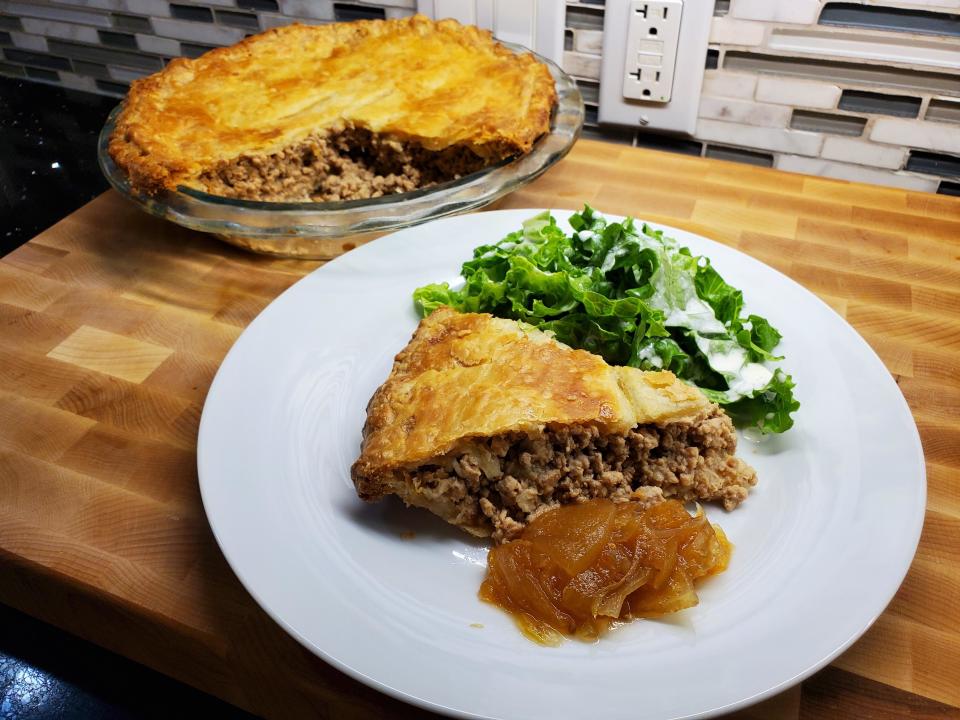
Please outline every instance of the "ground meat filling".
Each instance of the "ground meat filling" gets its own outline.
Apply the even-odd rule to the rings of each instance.
[[[604,435],[595,427],[552,428],[535,437],[516,434],[474,442],[454,457],[448,467],[428,466],[404,473],[403,481],[412,483],[414,491],[428,500],[455,505],[459,514],[454,521],[458,525],[491,527],[494,540],[498,542],[515,537],[535,513],[558,504],[597,498],[657,500],[660,496],[687,500],[720,501],[728,511],[744,500],[757,479],[754,471],[735,456],[736,436],[730,419],[718,409],[694,422],[671,424],[665,427],[639,426],[625,435]]]
[[[348,128],[343,130],[313,134],[301,142],[271,155],[241,156],[201,175],[200,180],[206,191],[212,194],[243,199],[270,201],[332,201],[364,199],[405,192],[456,179],[485,167],[489,162],[465,147],[453,147],[438,151],[429,151],[418,145],[384,138],[363,128]]]

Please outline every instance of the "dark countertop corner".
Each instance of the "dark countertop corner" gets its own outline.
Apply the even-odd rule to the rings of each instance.
[[[67,720],[71,719],[132,720],[143,718],[165,719],[179,717],[222,718],[226,720],[253,720],[253,716],[221,701],[5,606],[0,605],[0,720]]]
[[[109,113],[118,102],[114,98],[33,82],[0,76],[0,256],[5,255],[107,189],[108,185],[98,167],[96,153],[98,135]]]

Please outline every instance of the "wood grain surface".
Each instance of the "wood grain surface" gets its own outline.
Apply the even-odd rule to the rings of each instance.
[[[223,356],[247,324],[278,294],[320,263],[256,257],[151,217],[110,191],[0,261],[0,601],[266,717],[421,717],[425,714],[366,688],[313,657],[270,620],[241,587],[216,546],[203,512],[197,486],[195,444],[204,396]],[[872,628],[831,666],[787,692],[739,714],[739,718],[960,718],[960,198],[919,194],[581,140],[569,157],[529,187],[506,198],[498,207],[576,208],[586,201],[605,212],[635,215],[685,228],[740,249],[791,276],[825,300],[866,338],[894,375],[917,420],[927,459],[929,492],[926,522],[916,559],[900,591]]]

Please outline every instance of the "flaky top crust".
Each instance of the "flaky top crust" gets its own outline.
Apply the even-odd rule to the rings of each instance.
[[[361,476],[415,466],[453,451],[461,443],[475,437],[491,437],[510,432],[536,433],[548,426],[595,425],[608,432],[625,432],[639,424],[663,424],[694,419],[713,408],[701,391],[680,381],[670,372],[646,372],[633,368],[608,366],[599,356],[561,344],[544,332],[486,314],[463,314],[441,307],[421,322],[408,346],[396,356],[392,372],[369,402],[361,456],[355,464],[354,475]]]
[[[412,140],[431,151],[463,145],[491,161],[530,151],[534,140],[547,131],[556,93],[548,68],[529,54],[517,55],[494,41],[489,32],[448,20],[435,22],[420,15],[404,19],[342,23],[317,26],[291,25],[252,36],[235,45],[211,51],[196,59],[173,59],[163,71],[133,82],[108,146],[112,158],[127,173],[135,190],[151,192],[180,185],[197,186],[197,178],[205,171],[242,156],[269,155],[323,130],[357,125],[400,141]]]

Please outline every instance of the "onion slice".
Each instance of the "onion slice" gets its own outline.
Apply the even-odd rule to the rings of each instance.
[[[543,645],[556,645],[564,635],[592,641],[603,635],[613,622],[668,614],[696,605],[699,601],[693,584],[697,579],[724,571],[732,549],[721,529],[711,525],[700,507],[692,517],[677,500],[667,500],[657,504],[615,503],[604,498],[547,510],[530,522],[518,539],[492,549],[488,556],[488,571],[479,593],[482,600],[498,605],[512,615],[525,636]]]

